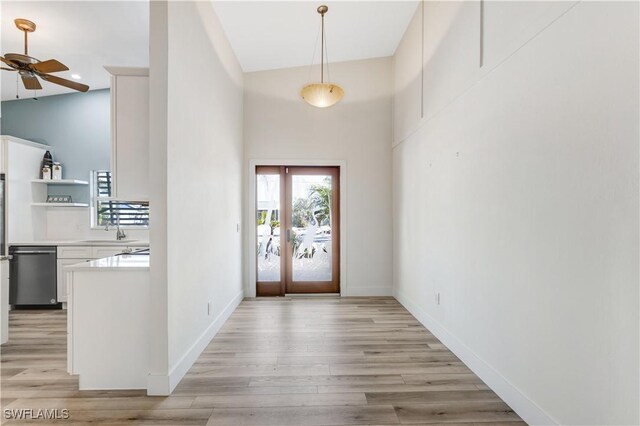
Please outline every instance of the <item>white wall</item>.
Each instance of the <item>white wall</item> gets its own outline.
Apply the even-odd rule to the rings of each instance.
[[[340,284],[344,295],[390,295],[392,271],[391,198],[391,58],[378,59],[335,63],[330,64],[331,79],[345,89],[345,96],[341,102],[330,108],[320,109],[309,106],[299,96],[300,89],[312,79],[318,78],[319,68],[315,67],[310,77],[309,67],[301,67],[249,73],[245,73],[244,120],[245,168],[251,160],[284,160],[289,163],[294,160],[346,162],[346,184],[347,204],[346,223],[342,224],[341,232],[346,232],[346,280]],[[246,271],[254,263],[255,243],[247,231],[245,263]],[[247,294],[255,295],[255,277],[246,273]],[[249,212],[244,224],[245,229],[255,226],[253,213]],[[249,185],[245,185],[245,197],[249,205]]]
[[[638,3],[599,2],[485,2],[484,64],[480,67],[478,3],[426,3],[424,18],[441,24],[425,37],[424,119],[401,123],[404,127],[393,151],[394,229],[394,283],[396,297],[420,319],[530,423],[593,424],[639,424],[638,307],[638,177],[638,71]],[[395,66],[400,69],[406,62],[395,60]],[[439,291],[442,303],[434,302]]]
[[[242,121],[242,72],[210,3],[202,2],[168,2],[165,17],[152,11],[152,37],[151,92],[162,92],[162,69],[154,76],[154,67],[167,66],[166,173],[166,265],[158,265],[153,260],[152,269],[158,267],[160,272],[166,268],[166,285],[159,273],[153,286],[166,286],[166,323],[160,311],[154,314],[162,327],[167,327],[168,354],[167,359],[168,389],[173,388],[188,369],[242,297],[241,266],[241,238],[237,228],[241,217]],[[162,206],[161,183],[152,189],[152,210]],[[163,249],[163,236],[155,233],[156,222],[152,222],[152,250]],[[152,111],[152,123],[161,124],[162,111]],[[161,375],[161,361],[152,363],[156,377]],[[166,19],[166,39],[156,25]],[[153,292],[162,305],[163,293],[157,289]],[[159,164],[165,161],[159,154],[154,161]],[[154,61],[166,55],[165,64]],[[159,340],[163,339],[162,333],[156,333]],[[211,301],[210,315],[206,306]]]
[[[150,323],[150,371],[148,386],[148,394],[165,394],[170,392],[172,388],[169,378],[168,297],[167,270],[168,265],[167,228],[167,176],[168,80],[168,5],[166,1],[149,2],[150,12],[149,102],[149,139],[154,142],[149,144],[149,168],[150,222],[149,243],[153,255],[150,261]]]

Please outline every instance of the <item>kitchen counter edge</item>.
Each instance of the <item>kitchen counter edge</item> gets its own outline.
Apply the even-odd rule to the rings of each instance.
[[[70,271],[92,272],[115,271],[125,272],[134,271],[150,271],[149,261],[150,263],[150,255],[119,255],[76,264],[65,266],[65,270]]]
[[[103,241],[72,240],[71,240],[45,240],[41,241],[21,242],[9,242],[8,247],[15,246],[116,246],[139,247],[149,247],[149,242],[144,240],[128,241],[107,240]]]

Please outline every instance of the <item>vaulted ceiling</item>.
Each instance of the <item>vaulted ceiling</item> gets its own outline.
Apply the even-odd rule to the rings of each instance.
[[[214,1],[214,6],[232,46],[245,72],[307,65],[311,63],[320,25],[320,16],[315,10],[321,3],[330,7],[325,20],[329,60],[341,61],[390,56],[394,53],[418,5],[416,1],[318,1]],[[315,63],[319,63],[320,47],[316,51]]]
[[[44,60],[55,58],[67,65],[71,70],[55,74],[70,80],[73,73],[81,76],[80,82],[89,85],[91,90],[109,87],[109,76],[103,66],[149,66],[149,1],[4,1],[0,3],[0,51],[3,55],[7,53],[23,53],[23,34],[13,24],[14,18],[25,18],[36,22],[37,30],[29,35],[29,55]],[[315,52],[314,63],[318,64],[320,51],[318,38],[320,19],[316,9],[322,1],[213,1],[214,6],[232,46],[245,72],[309,65]],[[389,56],[393,54],[417,6],[417,1],[338,1],[322,2],[330,7],[326,17],[326,31],[329,58],[332,62]],[[1,99],[9,100],[34,96],[34,92],[25,90],[21,83],[16,85],[16,72],[1,71],[0,76]],[[74,92],[70,89],[42,81],[43,90],[37,91],[36,96],[43,96]]]

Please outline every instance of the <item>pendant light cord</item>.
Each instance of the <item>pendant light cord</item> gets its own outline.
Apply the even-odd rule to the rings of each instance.
[[[321,38],[321,64],[320,62],[321,70],[321,83],[324,83],[324,60],[326,57],[327,61],[326,67],[327,69],[327,75],[330,82],[330,76],[329,65],[328,52],[326,40],[326,34],[324,22],[324,12],[321,15],[321,22],[320,26],[314,45],[314,49],[308,75],[308,80],[310,79],[317,50],[317,44],[318,38]]]
[[[328,80],[328,82],[331,82],[330,69],[329,65],[330,63],[328,56],[328,48],[327,46],[328,44],[326,40],[326,33],[323,28],[324,44],[324,56],[326,60],[326,65]]]
[[[317,43],[320,36],[320,25],[318,28],[316,39],[314,43],[314,48],[312,57],[309,68],[307,80],[310,80],[313,69],[313,65],[315,60],[315,55],[317,51]]]
[[[321,16],[321,33],[322,37],[321,46],[321,84],[325,83],[324,82],[324,42],[325,38],[324,21],[324,13],[322,13]]]

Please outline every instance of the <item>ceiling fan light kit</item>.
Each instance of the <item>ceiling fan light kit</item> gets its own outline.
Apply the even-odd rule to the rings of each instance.
[[[324,17],[328,10],[327,5],[322,5],[317,8],[317,12],[321,15],[321,65],[321,74],[320,83],[312,83],[304,86],[301,92],[301,97],[309,104],[315,107],[324,108],[332,106],[341,100],[344,95],[344,90],[337,84],[324,82],[324,67],[325,43]],[[328,61],[327,68],[328,70]]]
[[[19,30],[24,32],[24,54],[12,53],[5,54],[4,57],[0,56],[0,60],[10,68],[1,67],[2,70],[9,71],[17,71],[22,80],[24,87],[28,90],[40,90],[42,87],[38,78],[39,76],[43,80],[75,90],[85,92],[89,90],[89,86],[48,74],[69,70],[69,68],[57,60],[53,59],[42,61],[28,55],[28,34],[36,30],[36,24],[26,19],[19,18],[14,20],[15,25]]]

